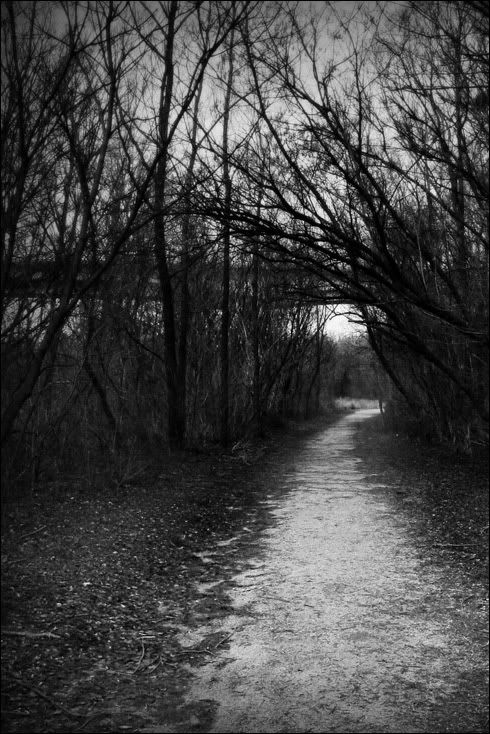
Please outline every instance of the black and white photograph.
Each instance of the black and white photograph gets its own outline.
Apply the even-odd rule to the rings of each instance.
[[[480,0],[3,0],[1,8],[1,726],[4,734],[310,734],[482,734],[489,731],[489,4]]]

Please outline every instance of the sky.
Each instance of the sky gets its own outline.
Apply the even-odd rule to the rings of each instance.
[[[326,327],[328,335],[336,339],[346,336],[350,336],[365,330],[360,324],[351,322],[346,314],[350,310],[349,306],[338,305],[336,308],[336,314],[328,320]]]

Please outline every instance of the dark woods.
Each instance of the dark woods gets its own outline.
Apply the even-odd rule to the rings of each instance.
[[[103,460],[121,478],[135,472],[140,452],[219,441],[226,447],[244,435],[261,434],[270,417],[310,415],[326,407],[334,395],[359,390],[367,397],[389,398],[390,420],[416,422],[418,431],[466,451],[488,438],[488,19],[486,5],[476,2],[385,3],[375,9],[363,2],[348,11],[338,2],[310,12],[309,3],[197,2],[2,3],[2,282],[2,435],[4,479],[25,483],[67,472],[90,475]],[[333,303],[350,303],[366,326],[368,343],[338,347],[325,331]],[[356,371],[364,373],[364,388],[346,385]]]

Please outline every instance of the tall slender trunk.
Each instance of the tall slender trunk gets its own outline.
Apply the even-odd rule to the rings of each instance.
[[[191,309],[189,284],[190,255],[189,250],[192,237],[192,191],[194,168],[198,150],[197,139],[199,105],[202,89],[202,79],[196,91],[196,96],[194,101],[191,138],[191,149],[184,187],[184,212],[182,222],[181,279],[180,302],[180,323],[178,361],[178,373],[180,408],[184,423],[184,439],[185,439],[187,408],[187,376],[188,336],[191,318]]]
[[[322,351],[324,336],[321,330],[323,327],[320,322],[319,311],[319,307],[316,305],[316,331],[314,339],[314,346],[315,360],[313,372],[306,394],[305,409],[305,418],[308,418],[310,414],[310,403],[315,385],[317,385],[317,399],[315,403],[315,412],[318,412],[319,408],[319,391]]]
[[[255,433],[259,438],[263,432],[262,425],[262,412],[261,389],[260,374],[261,370],[260,357],[260,337],[259,310],[259,238],[257,234],[254,239],[253,246],[252,277],[252,340],[253,362],[254,371],[253,376],[253,406]],[[261,212],[261,193],[260,191],[257,209],[257,217],[260,218]]]
[[[181,386],[178,373],[177,340],[175,317],[174,298],[167,256],[167,250],[164,209],[167,180],[167,156],[170,110],[171,108],[174,78],[174,59],[175,21],[178,4],[177,0],[172,0],[169,7],[167,40],[165,54],[165,66],[161,89],[159,112],[159,133],[160,159],[155,172],[154,191],[154,234],[155,238],[154,249],[160,284],[162,299],[162,308],[164,327],[164,343],[167,385],[168,433],[170,445],[181,446],[185,435],[185,417],[182,411]]]
[[[109,401],[105,387],[100,379],[94,364],[92,364],[90,357],[90,351],[95,335],[95,323],[93,313],[93,301],[91,305],[86,307],[87,330],[85,344],[85,353],[83,361],[83,367],[91,382],[99,401],[102,411],[105,416],[110,430],[112,447],[115,449],[120,446],[122,438],[118,429],[118,423],[109,403]]]
[[[456,279],[462,290],[462,303],[465,308],[468,291],[468,249],[465,234],[465,199],[463,174],[464,166],[464,120],[465,114],[462,93],[463,77],[461,43],[461,28],[459,34],[453,39],[455,58],[454,78],[456,143],[457,147],[456,158],[456,166],[450,171],[452,203],[455,221],[455,235],[456,245],[455,250],[457,275]]]
[[[230,172],[229,147],[229,129],[230,107],[232,88],[234,59],[233,54],[234,30],[232,29],[229,44],[229,66],[224,110],[223,127],[223,167],[224,201],[223,248],[222,295],[221,310],[222,308],[220,363],[221,371],[221,444],[226,447],[230,441],[229,420],[229,365],[230,361],[229,352],[230,300],[230,218],[232,190]],[[235,4],[232,5],[233,20],[234,22],[236,11]]]

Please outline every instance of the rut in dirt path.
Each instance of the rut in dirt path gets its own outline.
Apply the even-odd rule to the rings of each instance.
[[[398,516],[387,498],[387,488],[366,477],[352,451],[355,422],[372,416],[376,411],[361,411],[347,417],[307,441],[282,482],[286,491],[280,499],[269,500],[275,522],[261,532],[255,555],[244,570],[234,576],[228,590],[235,612],[200,629],[200,635],[220,631],[230,636],[230,649],[217,649],[210,663],[194,670],[195,678],[185,697],[190,719],[164,731],[265,732],[405,732],[462,731],[450,728],[434,729],[439,720],[450,721],[451,706],[461,722],[466,702],[460,700],[460,682],[481,653],[453,622],[451,600],[461,595],[461,589],[426,559],[410,531],[410,518]],[[206,710],[208,715],[206,726],[198,714]]]

